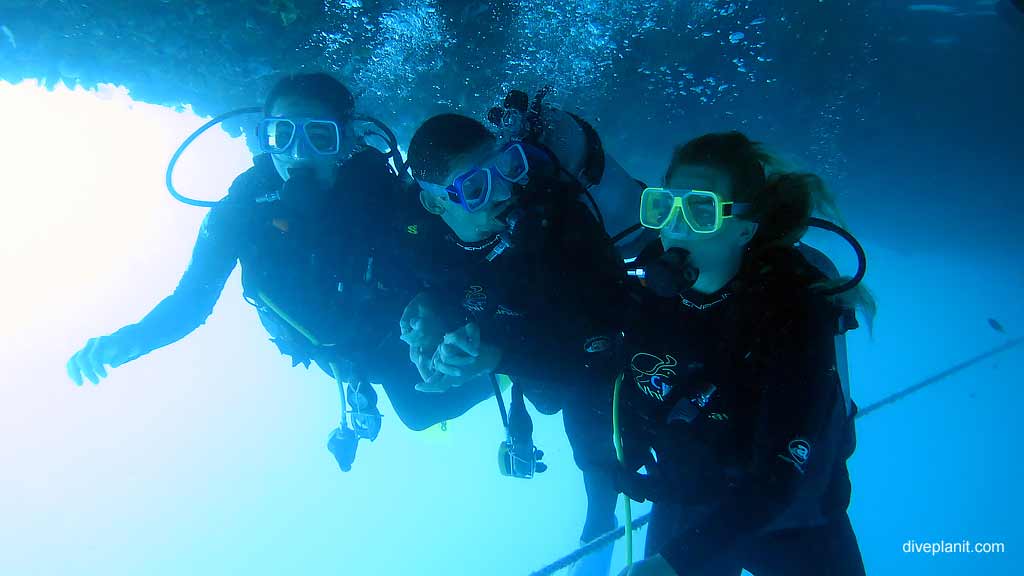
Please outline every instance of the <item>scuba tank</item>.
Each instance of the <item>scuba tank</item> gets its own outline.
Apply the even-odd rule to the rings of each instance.
[[[551,87],[544,87],[531,99],[525,92],[513,90],[508,93],[501,105],[491,108],[487,116],[502,141],[519,141],[544,149],[559,162],[559,170],[567,179],[577,182],[594,216],[609,235],[624,257],[636,256],[648,236],[637,222],[635,207],[639,205],[640,196],[646,185],[633,177],[605,150],[600,136],[591,124],[578,115],[548,104],[544,100],[551,92]]]

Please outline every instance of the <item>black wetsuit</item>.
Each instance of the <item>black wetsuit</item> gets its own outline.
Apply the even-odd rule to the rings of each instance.
[[[257,308],[261,321],[282,353],[291,357],[293,364],[316,362],[330,374],[327,363],[334,362],[356,371],[345,376],[383,384],[399,416],[412,428],[422,429],[440,421],[460,415],[489,394],[488,386],[466,387],[440,397],[413,390],[420,378],[408,361],[408,348],[398,339],[398,321],[405,305],[422,287],[418,266],[428,264],[436,225],[412,198],[380,152],[365,148],[340,166],[334,191],[299,190],[297,198],[288,196],[268,154],[254,157],[254,167],[237,177],[227,196],[211,209],[201,228],[189,266],[175,290],[138,323],[119,330],[113,337],[128,339],[145,353],[179,340],[204,323],[212,311],[232,270],[241,263],[244,297]],[[290,322],[278,315],[275,308],[288,316]]]
[[[802,574],[857,575],[865,572],[846,511],[852,493],[846,462],[855,447],[853,424],[835,367],[835,338],[839,312],[836,306],[808,289],[809,282],[822,278],[795,249],[774,250],[715,295],[690,292],[669,300],[642,289],[640,304],[632,310],[626,329],[621,415],[623,440],[632,468],[644,464],[651,448],[658,458],[649,477],[625,482],[625,491],[655,501],[646,555],[661,554],[681,575],[739,575],[743,567],[759,576]]]
[[[615,373],[603,371],[608,365],[591,362],[605,352],[621,328],[625,269],[606,232],[580,198],[579,184],[531,176],[530,189],[521,194],[537,200],[518,227],[522,231],[511,247],[492,261],[487,260],[491,244],[464,251],[460,261],[450,262],[435,271],[435,287],[429,292],[445,311],[450,330],[472,320],[480,326],[481,341],[496,345],[504,353],[495,373],[508,375],[540,412],[551,415],[563,409],[563,419],[577,464],[583,470],[591,503],[583,536],[586,541],[614,527],[615,486],[602,474],[591,476],[592,449],[604,450],[611,435],[610,421],[604,430],[605,444],[592,441],[591,421],[579,414],[580,407],[590,407],[590,402],[578,403],[576,397],[604,394]]]

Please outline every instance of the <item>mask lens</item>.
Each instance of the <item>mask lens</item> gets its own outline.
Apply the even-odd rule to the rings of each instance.
[[[499,155],[494,164],[495,168],[502,177],[512,182],[517,182],[522,179],[527,175],[528,165],[522,146],[516,145],[509,148]]]
[[[461,195],[464,202],[464,207],[469,211],[475,211],[480,209],[487,202],[490,189],[489,172],[482,170],[476,170],[462,179],[460,185],[457,183],[461,190]]]
[[[338,127],[334,122],[320,121],[310,121],[304,126],[305,132],[310,144],[317,153],[325,155],[338,153],[340,147],[340,136]]]
[[[718,224],[718,204],[717,200],[713,195],[707,194],[691,193],[684,198],[684,211],[687,222],[695,232],[704,233],[714,232],[717,228]]]
[[[658,189],[647,189],[642,193],[641,204],[641,224],[646,227],[650,228],[659,229],[665,225],[671,215],[674,203],[674,198],[670,191]]]
[[[282,119],[272,119],[264,119],[260,132],[261,138],[260,144],[263,151],[271,153],[280,153],[286,151],[293,141],[295,132],[295,125],[290,120]]]

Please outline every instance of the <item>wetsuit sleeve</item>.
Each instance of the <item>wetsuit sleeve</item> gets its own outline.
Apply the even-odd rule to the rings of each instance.
[[[718,508],[704,520],[678,534],[662,549],[661,554],[680,575],[698,572],[709,560],[741,552],[760,531],[768,527],[793,505],[797,499],[816,498],[807,491],[824,491],[836,460],[836,430],[845,429],[844,416],[837,410],[840,387],[834,365],[834,331],[827,303],[813,302],[806,306],[789,310],[784,323],[762,335],[778,347],[769,353],[761,368],[758,385],[762,395],[751,460],[745,473],[727,489]]]
[[[419,392],[414,386],[422,381],[409,358],[408,346],[396,336],[388,339],[375,354],[375,365],[380,367],[375,373],[372,382],[381,384],[395,412],[406,427],[419,432],[443,421],[457,418],[479,403],[493,396],[493,388],[488,378],[481,377],[440,394]]]
[[[533,303],[526,317],[517,322],[503,322],[491,332],[497,335],[492,340],[504,353],[497,371],[515,377],[566,384],[572,384],[588,377],[586,366],[591,359],[591,350],[601,342],[610,342],[621,328],[624,291],[625,268],[604,230],[583,204],[576,203],[569,211],[559,238],[545,247],[552,263],[546,271],[547,279],[534,293]],[[481,326],[482,338],[487,339],[488,326]]]
[[[415,431],[425,430],[436,424],[457,418],[478,404],[493,396],[492,386],[486,377],[479,377],[463,385],[440,394],[424,393],[416,390],[415,385],[421,381],[417,375],[401,383],[385,384],[384,388],[393,408],[406,427]]]
[[[223,201],[210,211],[202,223],[189,265],[172,294],[164,299],[138,323],[127,326],[114,333],[112,337],[125,339],[143,355],[181,339],[203,324],[212,311],[226,282],[237,262],[237,252],[232,235],[227,227],[229,205]]]

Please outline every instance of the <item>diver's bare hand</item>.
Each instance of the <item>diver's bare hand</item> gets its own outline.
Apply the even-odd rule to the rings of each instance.
[[[433,363],[435,371],[421,383],[416,385],[416,391],[432,393],[442,393],[454,388],[460,387],[480,376],[494,371],[501,358],[501,350],[495,347],[485,344],[481,348],[480,355],[474,359],[471,364],[457,368],[446,365],[444,369],[450,373],[442,372],[435,359]]]
[[[445,335],[443,341],[434,356],[434,365],[436,370],[444,374],[455,376],[461,376],[464,369],[469,370],[478,360],[481,348],[480,331],[478,325],[474,323],[470,323],[456,331]]]
[[[128,345],[124,340],[109,335],[90,339],[83,348],[70,359],[67,364],[67,373],[77,386],[81,386],[86,378],[94,384],[98,384],[100,379],[107,377],[105,366],[115,368],[138,356],[139,352],[136,347]]]
[[[442,340],[444,333],[440,316],[426,294],[421,293],[410,302],[405,309],[400,320],[401,339],[409,345],[411,349],[418,348],[424,350],[433,350]]]
[[[459,330],[445,335],[444,340],[433,355],[432,366],[434,373],[416,388],[425,392],[443,392],[453,387],[458,387],[480,375],[495,371],[501,359],[501,350],[481,341],[479,327],[472,322]]]
[[[433,365],[433,359],[436,349],[430,350],[425,349],[419,346],[410,345],[409,354],[410,359],[416,368],[422,380],[427,381],[435,372]]]
[[[420,392],[438,394],[446,392],[452,387],[450,382],[447,381],[448,377],[446,375],[435,372],[424,378],[423,382],[416,384],[415,389]]]

